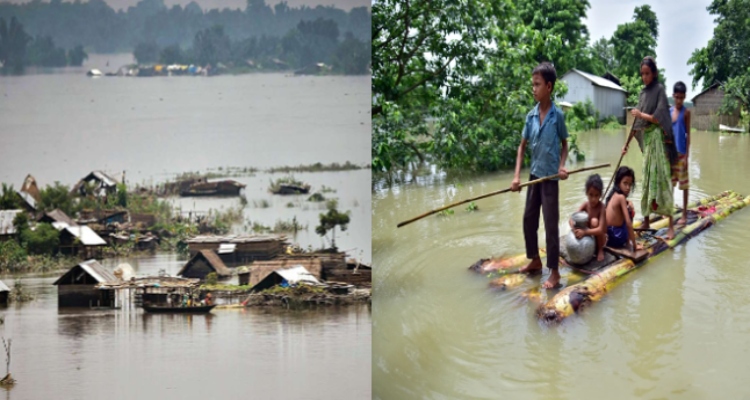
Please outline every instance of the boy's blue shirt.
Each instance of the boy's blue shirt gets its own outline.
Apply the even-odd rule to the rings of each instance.
[[[561,142],[569,137],[563,113],[553,102],[543,122],[540,125],[539,103],[527,114],[522,136],[527,140],[531,153],[531,174],[539,178],[557,174],[559,169]]]

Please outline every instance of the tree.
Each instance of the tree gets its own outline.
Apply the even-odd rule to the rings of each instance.
[[[633,20],[636,21],[641,21],[645,22],[648,27],[651,34],[654,39],[658,40],[658,27],[659,23],[656,15],[652,10],[650,5],[646,4],[646,5],[636,7],[634,11]]]
[[[175,44],[164,48],[161,50],[159,60],[161,63],[169,65],[174,64],[182,64],[186,62],[186,58],[182,50],[179,45]]]
[[[713,36],[705,47],[695,50],[687,63],[693,66],[690,72],[693,78],[693,87],[698,86],[701,81],[703,90],[716,82],[726,82],[732,77],[744,75],[750,61],[750,23],[750,5],[747,0],[714,0],[707,8],[710,14],[716,16]]]
[[[644,57],[648,55],[655,56],[656,40],[651,34],[650,28],[646,22],[638,20],[619,25],[613,35],[611,41],[613,49],[613,53],[618,66],[615,72],[619,77],[640,75],[640,64]]]
[[[23,24],[22,26],[15,17],[12,16],[9,27],[6,23],[5,19],[0,18],[0,61],[3,65],[3,68],[11,71],[14,73],[18,73],[22,72],[25,66],[27,44],[33,39],[24,30]]]
[[[193,44],[193,51],[195,55],[196,62],[201,65],[211,65],[215,66],[218,62],[226,61],[229,57],[231,47],[229,37],[225,34],[223,26],[219,25],[215,25],[210,28],[199,31],[195,36]]]
[[[736,75],[730,78],[721,86],[725,93],[721,111],[727,113],[731,113],[739,107],[743,115],[743,119],[748,130],[750,130],[750,122],[745,115],[750,114],[750,66],[743,73],[738,71]]]
[[[549,61],[553,63],[560,75],[583,62],[586,57],[585,49],[589,39],[589,32],[583,21],[590,5],[588,0],[524,0],[517,3],[520,17],[527,26],[540,33],[544,39],[554,36],[558,36],[561,42],[552,41],[543,48],[538,50],[534,56],[536,62]]]
[[[0,196],[0,210],[14,210],[19,208],[20,206],[19,198],[12,185],[9,186],[4,183],[2,185],[2,193]]]
[[[47,186],[40,191],[41,202],[40,203],[40,209],[46,211],[51,211],[58,208],[69,216],[73,216],[75,211],[75,206],[73,202],[73,197],[70,193],[70,189],[66,186],[56,181],[53,186]]]
[[[127,186],[123,183],[118,183],[117,186],[117,202],[116,200],[117,205],[126,208],[128,203],[128,201]]]
[[[347,32],[344,41],[340,43],[335,53],[333,65],[335,69],[350,75],[363,75],[368,73],[368,67],[370,62],[371,52],[369,43],[365,43],[357,39],[349,32]]]
[[[319,215],[320,223],[315,230],[318,235],[325,236],[330,230],[331,234],[331,248],[336,250],[335,239],[335,232],[337,225],[342,231],[346,231],[350,221],[349,212],[341,213],[337,210],[337,205],[335,200],[333,200],[328,202],[328,209],[327,213]]]
[[[28,48],[27,55],[27,65],[30,65],[46,67],[63,67],[67,65],[67,58],[65,50],[56,46],[51,36],[37,36]]]
[[[140,64],[147,64],[156,62],[159,58],[159,49],[155,42],[143,42],[136,45],[133,54],[139,65]]]
[[[372,146],[373,170],[391,171],[428,159],[442,166],[492,170],[513,164],[525,116],[534,104],[531,94],[531,72],[536,64],[535,56],[544,55],[545,49],[557,50],[563,41],[556,32],[545,35],[526,26],[510,0],[487,2],[476,0],[458,3],[443,0],[425,1],[386,0],[373,3],[372,110],[373,121]]]
[[[26,229],[21,233],[21,241],[30,254],[44,254],[51,255],[55,252],[59,245],[59,231],[51,225],[47,223],[39,223],[34,230]]]
[[[82,45],[78,45],[68,51],[68,64],[72,66],[81,66],[84,60],[88,59],[88,54],[84,50]]]
[[[593,43],[590,49],[591,55],[597,64],[601,66],[601,70],[594,72],[598,75],[601,75],[608,71],[613,72],[617,70],[618,64],[615,59],[613,47],[609,40],[603,37]]]

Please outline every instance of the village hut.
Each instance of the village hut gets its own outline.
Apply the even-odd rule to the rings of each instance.
[[[267,261],[258,261],[248,266],[248,271],[239,276],[240,281],[254,288],[259,283],[269,275],[275,271],[293,268],[301,266],[319,281],[321,279],[322,267],[322,263],[320,258],[312,257],[300,258],[293,259],[283,258]]]
[[[598,110],[600,119],[604,119],[614,115],[620,123],[625,123],[625,108],[627,97],[627,91],[619,85],[610,80],[585,72],[576,69],[572,69],[563,75],[560,79],[568,84],[568,93],[560,100],[574,104],[588,100],[592,102],[596,110]]]
[[[94,194],[97,197],[105,197],[116,193],[118,181],[100,170],[93,171],[80,180],[73,188],[71,192],[77,195],[85,196],[86,187],[93,184]]]
[[[13,222],[17,215],[24,212],[23,210],[0,210],[0,242],[11,239],[17,234],[17,232]]]
[[[115,295],[113,290],[101,290],[97,286],[104,283],[115,283],[120,281],[113,272],[104,267],[96,259],[90,259],[73,267],[52,284],[58,287],[58,307],[115,307]]]
[[[727,114],[720,114],[725,94],[719,82],[713,84],[692,98],[693,107],[691,110],[691,129],[709,131],[718,131],[721,124],[733,127],[738,125],[740,116],[740,110],[739,106]]]
[[[17,192],[23,202],[24,208],[29,212],[35,212],[38,208],[41,201],[41,195],[36,182],[35,178],[29,174],[25,179],[23,185],[22,183],[21,189]]]
[[[187,240],[189,251],[192,257],[202,250],[210,250],[218,254],[221,259],[227,266],[234,267],[245,265],[258,260],[271,260],[283,254],[287,244],[285,235],[231,235],[227,236],[198,236]]]
[[[177,275],[182,277],[189,278],[205,279],[208,274],[214,272],[218,275],[220,279],[225,279],[232,276],[232,272],[224,263],[213,250],[201,250],[193,256],[178,273]]]
[[[108,243],[88,226],[72,226],[64,222],[55,222],[51,225],[56,228],[60,233],[60,245],[59,249],[60,253],[67,255],[83,255],[84,258],[89,258],[96,254],[101,254],[103,247]]]
[[[325,286],[313,274],[304,267],[300,265],[296,265],[288,268],[273,270],[268,274],[259,282],[252,287],[252,291],[256,292],[268,289],[280,285],[284,287],[289,286],[305,285],[320,286]]]
[[[102,290],[111,290],[115,291],[116,304],[121,307],[136,307],[144,304],[159,305],[165,305],[169,304],[168,297],[172,297],[173,302],[177,302],[184,295],[191,295],[196,291],[200,283],[200,279],[185,278],[169,276],[148,276],[146,277],[134,277],[118,282],[111,282],[99,284],[97,287]]]
[[[69,226],[77,226],[76,222],[61,210],[59,209],[55,209],[49,212],[45,212],[39,216],[38,221],[39,222],[47,223],[52,224],[56,222],[67,224]]]

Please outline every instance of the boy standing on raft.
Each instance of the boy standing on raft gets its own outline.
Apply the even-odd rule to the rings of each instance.
[[[559,174],[561,180],[567,179],[568,173],[564,167],[568,151],[567,139],[568,135],[563,112],[550,100],[556,79],[556,71],[550,63],[544,61],[532,71],[532,86],[534,99],[539,103],[527,114],[523,132],[523,137],[518,149],[514,177],[511,186],[511,191],[520,191],[520,172],[527,144],[531,150],[531,170],[529,180],[534,180],[542,177]],[[533,261],[519,271],[523,273],[532,273],[541,272],[543,268],[539,253],[537,232],[539,227],[540,207],[543,213],[546,234],[547,256],[547,266],[552,272],[542,287],[546,289],[556,287],[559,283],[559,193],[558,180],[554,179],[528,186],[523,222],[523,226],[527,257]]]
[[[688,170],[688,158],[690,142],[690,122],[691,116],[690,111],[684,107],[684,102],[686,95],[686,85],[680,81],[674,85],[673,90],[674,106],[670,108],[670,114],[672,118],[672,125],[678,156],[672,172],[672,185],[679,183],[679,189],[683,191],[683,195],[682,218],[677,222],[677,226],[684,226],[687,222],[687,206],[689,185]]]

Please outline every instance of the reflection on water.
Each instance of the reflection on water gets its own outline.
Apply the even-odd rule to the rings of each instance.
[[[207,315],[150,315],[138,310],[110,310],[58,309],[54,277],[24,278],[23,282],[35,295],[34,302],[11,306],[0,312],[5,318],[2,335],[13,339],[11,372],[19,383],[5,394],[9,399],[99,399],[103,397],[112,399],[159,398],[199,399],[256,397],[274,399],[299,398],[326,399],[368,398],[371,394],[371,315],[366,305],[294,312],[272,308],[216,310]],[[138,266],[138,274],[150,273],[164,265],[171,266],[170,255],[154,259],[107,260],[113,264],[127,262]]]
[[[373,261],[379,266],[374,275],[373,391],[375,398],[572,398],[699,398],[748,396],[750,391],[731,383],[747,370],[743,354],[750,349],[746,338],[750,328],[750,300],[740,294],[750,288],[745,254],[742,250],[750,217],[750,211],[740,211],[683,245],[662,255],[622,281],[599,303],[557,327],[542,326],[533,315],[537,304],[519,296],[520,291],[494,291],[487,289],[488,278],[467,271],[468,266],[483,257],[523,253],[522,217],[525,194],[508,193],[477,202],[480,211],[470,213],[459,207],[451,217],[429,217],[397,230],[395,224],[441,205],[507,187],[512,179],[512,171],[492,174],[445,174],[437,179],[423,177],[411,184],[391,188],[376,182],[373,197]],[[691,200],[730,189],[750,195],[750,182],[745,173],[750,167],[750,137],[701,132],[693,134],[690,160]],[[617,162],[626,133],[593,131],[579,135],[579,145],[587,154],[586,162],[575,166]],[[560,186],[561,219],[571,214],[585,199],[583,188],[588,173],[574,175]],[[626,155],[622,164],[632,166],[640,183],[642,154],[636,150]],[[599,171],[606,185],[614,168]],[[540,284],[546,276],[532,278],[525,288]],[[631,199],[639,205],[641,191],[637,189]],[[561,232],[567,232],[566,220],[560,222]],[[540,245],[544,241],[543,224],[540,228]]]

